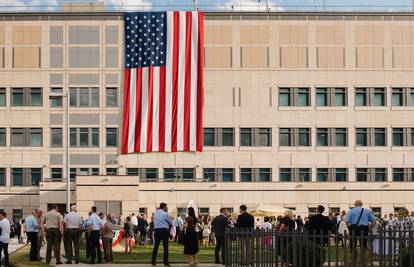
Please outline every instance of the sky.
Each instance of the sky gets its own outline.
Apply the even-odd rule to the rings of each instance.
[[[97,1],[104,2],[107,10],[131,11],[148,10],[188,10],[195,9],[195,2],[197,2],[199,10],[210,11],[311,11],[405,11],[410,11],[412,6],[412,0],[197,0],[100,0],[91,0],[87,1],[83,0],[0,0],[0,11],[6,12],[13,11],[58,11],[60,3],[75,2],[88,3]]]

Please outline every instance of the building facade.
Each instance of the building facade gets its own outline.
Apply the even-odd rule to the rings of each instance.
[[[17,218],[40,206],[43,210],[52,203],[65,205],[65,154],[66,124],[70,127],[70,154],[72,185],[72,200],[84,214],[94,203],[103,211],[151,213],[161,200],[169,203],[170,211],[180,213],[191,199],[201,212],[216,214],[221,206],[235,210],[242,203],[252,206],[263,203],[293,208],[300,214],[313,213],[318,204],[324,204],[333,212],[349,208],[355,199],[361,199],[376,212],[390,213],[401,207],[414,208],[414,62],[414,14],[407,13],[207,13],[205,18],[204,77],[204,151],[200,153],[156,153],[120,155],[123,105],[123,13],[85,12],[62,12],[58,13],[38,13],[0,14],[0,207]],[[69,92],[70,114],[69,122],[64,118],[66,98],[48,96]]]

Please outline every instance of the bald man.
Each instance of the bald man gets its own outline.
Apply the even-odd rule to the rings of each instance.
[[[367,237],[369,233],[370,226],[375,224],[376,219],[370,211],[369,209],[363,208],[363,204],[361,200],[356,200],[354,204],[356,206],[350,210],[346,216],[346,221],[348,225],[351,236],[351,250],[353,253],[357,253],[356,247],[357,241],[358,239],[363,252],[367,247]]]

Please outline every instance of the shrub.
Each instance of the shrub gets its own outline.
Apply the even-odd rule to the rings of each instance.
[[[319,267],[323,266],[325,259],[325,253],[326,251],[324,247],[309,240],[301,238],[297,238],[294,243],[293,239],[289,240],[288,251],[287,255],[282,255],[282,260],[290,264],[295,264],[295,266]]]
[[[403,267],[410,267],[414,266],[414,246],[412,245],[401,249],[399,252],[398,261],[401,264],[398,266]]]

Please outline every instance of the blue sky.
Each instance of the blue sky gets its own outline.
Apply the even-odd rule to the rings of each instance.
[[[412,0],[198,0],[199,9],[209,11],[209,10],[226,11],[236,10],[249,11],[265,11],[267,6],[272,11],[284,11],[282,10],[293,11],[297,10],[304,11],[319,11],[323,10],[350,11],[356,10],[365,11],[380,11],[384,10],[395,11],[408,10],[411,6]],[[61,3],[70,2],[81,2],[86,3],[99,1],[105,3],[107,10],[138,10],[142,9],[163,10],[172,10],[193,9],[195,5],[193,0],[91,0],[87,1],[83,0],[0,0],[0,11],[17,11],[30,10],[45,11],[58,10]]]

